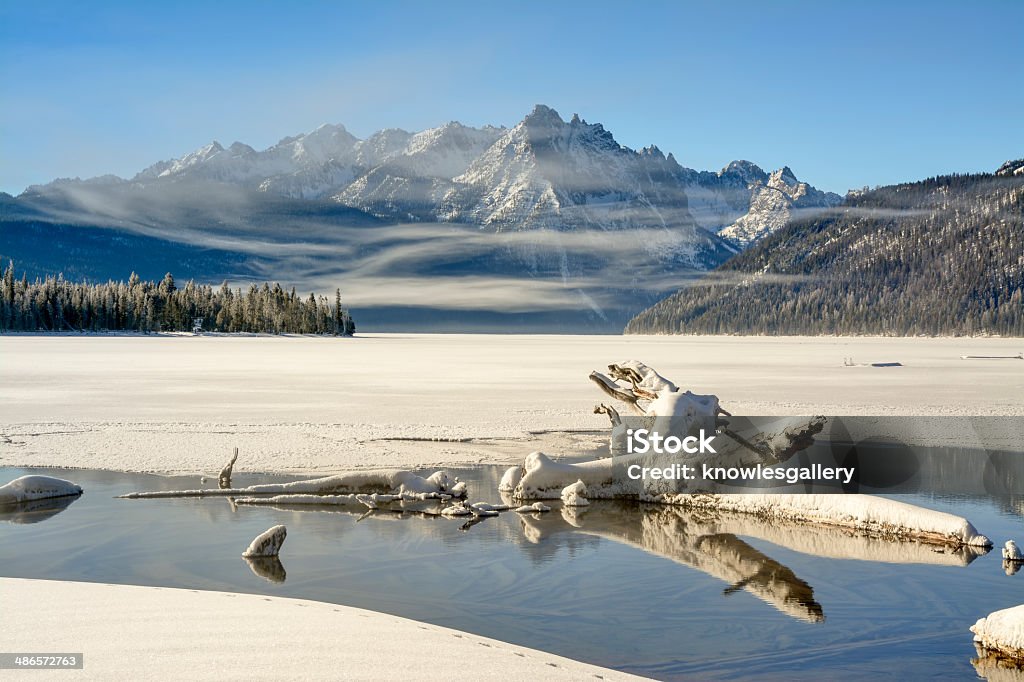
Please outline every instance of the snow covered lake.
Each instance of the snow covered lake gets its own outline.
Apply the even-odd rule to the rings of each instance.
[[[961,355],[1012,356],[1024,350],[1023,339],[672,337],[379,334],[353,338],[181,336],[0,336],[0,465],[69,466],[115,470],[206,473],[219,471],[234,447],[240,447],[239,471],[308,472],[378,466],[398,467],[519,461],[533,449],[557,455],[580,455],[605,442],[583,432],[608,429],[607,417],[593,414],[593,405],[607,400],[586,377],[611,363],[637,358],[696,393],[714,393],[733,414],[924,415],[1024,415],[1024,360],[964,360]],[[899,362],[901,367],[843,366],[851,357],[854,363]],[[408,438],[479,439],[472,442],[414,442]]]
[[[196,476],[171,477],[86,470],[65,471],[0,468],[0,481],[33,472],[63,476],[83,485],[85,494],[59,509],[0,513],[0,569],[3,576],[182,587],[306,598],[367,608],[462,630],[606,666],[659,678],[737,679],[743,677],[798,679],[889,677],[913,669],[914,676],[974,678],[970,625],[987,613],[1023,601],[1024,574],[1005,575],[998,551],[942,550],[932,546],[877,541],[811,527],[767,524],[748,517],[696,515],[679,509],[595,500],[586,511],[572,513],[553,501],[549,514],[521,515],[509,511],[467,527],[464,519],[312,507],[233,507],[226,498],[135,500],[113,499],[122,492],[196,487]],[[1024,499],[913,495],[899,499],[967,516],[997,542],[1020,535]],[[254,536],[277,523],[289,527],[279,564],[250,565],[239,555]],[[468,484],[473,499],[496,501],[501,466],[453,469]],[[277,480],[237,472],[235,485]]]

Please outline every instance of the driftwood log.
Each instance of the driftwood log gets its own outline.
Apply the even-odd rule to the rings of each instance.
[[[594,370],[588,377],[607,395],[626,404],[635,415],[648,419],[646,426],[655,428],[663,435],[692,435],[695,429],[711,424],[720,433],[731,438],[730,450],[741,448],[747,451],[747,455],[728,458],[751,463],[776,464],[811,446],[815,436],[823,430],[827,419],[820,416],[809,418],[797,417],[769,432],[743,433],[731,428],[728,418],[733,415],[721,406],[717,396],[693,394],[689,391],[682,391],[679,386],[640,361],[632,360],[608,365],[607,375]],[[625,436],[625,428],[621,417],[614,407],[601,403],[594,408],[595,413],[607,415],[613,428],[612,453],[621,451]]]

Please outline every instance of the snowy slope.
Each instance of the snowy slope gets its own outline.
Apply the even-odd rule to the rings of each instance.
[[[746,213],[730,224],[719,230],[718,234],[741,246],[745,246],[784,226],[796,209],[826,208],[840,204],[842,199],[838,194],[822,192],[803,182],[798,181],[793,173],[787,166],[772,173],[766,180],[758,178],[749,183],[750,201]]]

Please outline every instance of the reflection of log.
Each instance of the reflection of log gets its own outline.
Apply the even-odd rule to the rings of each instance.
[[[825,619],[821,605],[814,599],[813,588],[803,580],[799,578],[786,566],[765,555],[734,535],[716,534],[700,536],[695,544],[698,549],[719,559],[723,565],[745,576],[725,589],[722,594],[728,595],[740,590],[748,591],[783,611],[800,619],[818,623]]]
[[[274,583],[281,583],[285,582],[287,574],[280,560],[277,556],[271,556],[269,557],[244,557],[244,558],[252,572],[259,577]]]
[[[711,532],[697,521],[695,516],[685,510],[669,507],[639,506],[610,501],[594,502],[585,515],[575,515],[569,520],[553,514],[523,516],[524,534],[532,542],[557,534],[578,532],[633,546],[700,571],[725,582],[724,595],[740,590],[748,592],[793,618],[810,622],[821,622],[824,618],[822,607],[814,598],[813,588],[789,569],[734,535]]]
[[[78,495],[39,499],[10,505],[0,506],[0,521],[5,521],[16,524],[28,524],[41,522],[50,518],[61,512],[78,499]]]
[[[996,654],[976,644],[975,648],[977,657],[970,660],[979,679],[983,679],[989,682],[1024,682],[1024,669],[1019,661]]]

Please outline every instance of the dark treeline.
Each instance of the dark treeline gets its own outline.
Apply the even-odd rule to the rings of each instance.
[[[60,275],[29,281],[25,275],[16,279],[13,263],[9,263],[2,275],[0,290],[0,331],[191,331],[199,317],[203,331],[351,335],[355,329],[351,316],[341,305],[340,290],[336,291],[333,303],[323,296],[299,297],[294,288],[288,293],[276,283],[252,284],[246,289],[231,289],[226,283],[217,288],[189,281],[179,288],[170,272],[159,282],[143,281],[133,272],[128,281],[109,281],[105,283],[69,282]]]
[[[723,264],[707,279],[674,294],[636,316],[626,328],[626,333],[965,335],[993,334],[1024,337],[1024,176],[948,175],[913,183],[878,188],[851,196],[838,208],[812,217],[798,218]]]

